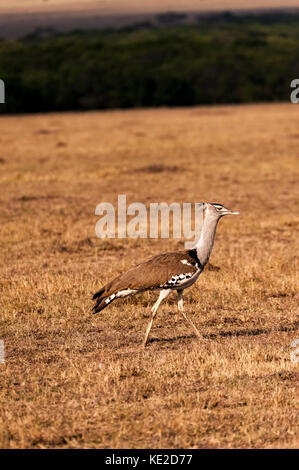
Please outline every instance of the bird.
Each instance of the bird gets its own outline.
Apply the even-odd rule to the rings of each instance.
[[[187,315],[184,310],[183,303],[183,291],[195,283],[207,264],[213,248],[217,224],[222,217],[228,215],[238,215],[240,212],[233,211],[218,203],[202,203],[203,217],[203,222],[201,232],[199,238],[193,248],[164,253],[156,255],[140,263],[116,277],[105,285],[97,292],[93,296],[94,303],[93,312],[95,314],[103,310],[116,300],[147,291],[160,291],[159,296],[151,310],[151,318],[147,327],[142,345],[144,347],[147,345],[149,334],[160,304],[173,290],[177,290],[178,310],[193,329],[198,339],[202,339],[202,336],[192,321]]]

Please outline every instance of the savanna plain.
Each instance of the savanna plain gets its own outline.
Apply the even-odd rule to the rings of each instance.
[[[0,446],[4,448],[293,448],[298,447],[298,362],[291,361],[292,342],[299,337],[298,305],[299,141],[299,106],[288,104],[77,113],[0,117],[0,271],[0,339],[4,342],[5,362],[0,364]],[[150,335],[150,342],[143,352],[141,345],[156,293],[150,292],[113,304],[98,315],[91,315],[91,296],[99,287],[136,263],[160,252],[184,248],[184,239],[100,239],[95,236],[95,206],[102,201],[117,204],[117,194],[127,194],[127,203],[142,202],[148,207],[151,202],[219,202],[242,213],[239,217],[226,217],[219,223],[210,263],[195,284],[185,292],[185,310],[202,334],[200,342],[178,312],[175,293],[162,303]]]

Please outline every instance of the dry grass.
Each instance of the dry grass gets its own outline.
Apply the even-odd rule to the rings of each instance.
[[[0,365],[0,447],[46,448],[50,447],[189,448],[259,448],[296,447],[298,443],[296,388],[298,384],[298,365],[290,361],[290,342],[298,336],[298,279],[296,245],[298,238],[298,182],[299,106],[283,105],[226,107],[74,114],[61,114],[0,118],[1,133],[0,175],[1,337],[5,342],[6,362]],[[90,315],[91,293],[117,273],[158,252],[183,246],[183,240],[98,240],[94,233],[96,205],[102,201],[116,202],[117,194],[127,194],[128,202],[179,202],[206,201],[221,202],[242,213],[242,217],[225,218],[219,225],[211,263],[221,269],[207,269],[196,284],[186,292],[185,306],[190,316],[203,333],[203,343],[199,343],[177,312],[175,296],[164,303],[151,332],[151,341],[144,354],[139,351],[149,315],[149,307],[157,295],[148,293],[126,302],[115,303],[97,316]]]

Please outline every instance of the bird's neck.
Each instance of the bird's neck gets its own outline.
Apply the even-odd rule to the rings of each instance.
[[[205,266],[209,260],[213,247],[215,236],[217,226],[219,219],[213,218],[205,217],[202,228],[201,234],[195,246],[196,252],[197,252],[197,256],[202,266]]]

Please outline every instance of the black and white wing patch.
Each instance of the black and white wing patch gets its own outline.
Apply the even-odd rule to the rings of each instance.
[[[191,281],[192,284],[193,279],[194,277],[194,281],[196,280],[200,272],[199,270],[196,272],[190,272],[182,273],[177,275],[173,275],[165,284],[161,285],[160,284],[160,288],[166,289],[173,288],[177,288],[185,286],[190,283],[187,281]]]

